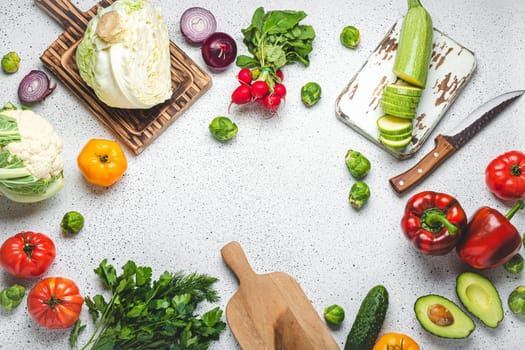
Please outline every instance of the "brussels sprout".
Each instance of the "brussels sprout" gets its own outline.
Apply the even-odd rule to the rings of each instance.
[[[522,272],[524,267],[524,258],[520,254],[516,254],[513,258],[506,263],[504,264],[504,268],[509,272],[511,273],[518,274]]]
[[[352,185],[349,196],[349,201],[352,207],[357,210],[361,209],[361,207],[365,205],[370,197],[371,193],[369,187],[364,181],[358,181]]]
[[[75,211],[69,211],[64,215],[60,225],[62,232],[66,234],[77,234],[83,228],[84,224],[84,217],[79,213]]]
[[[320,86],[318,83],[314,82],[310,82],[306,84],[301,88],[301,99],[306,106],[310,107],[314,105],[320,100],[322,91]]]
[[[365,177],[368,173],[371,167],[370,161],[361,153],[357,151],[353,150],[348,150],[347,155],[346,153],[345,159],[346,165],[350,173],[353,177],[357,179],[361,179]]]
[[[0,306],[7,310],[11,310],[17,307],[22,301],[25,294],[25,289],[23,286],[15,284],[2,290],[0,293]]]
[[[13,73],[17,72],[19,68],[20,58],[16,52],[10,52],[3,56],[3,57],[1,61],[3,71],[6,73]]]
[[[210,124],[209,129],[211,133],[217,140],[222,141],[226,141],[231,139],[238,133],[238,128],[236,124],[232,122],[229,118],[223,116],[219,116],[214,118]]]
[[[338,305],[334,304],[324,309],[324,317],[326,321],[330,324],[337,326],[340,325],[343,321],[345,317],[345,313],[343,308]]]
[[[360,42],[360,33],[358,29],[356,27],[352,26],[348,26],[344,27],[340,35],[340,40],[341,42],[345,47],[353,49],[353,48],[357,47]]]
[[[508,304],[510,309],[514,314],[522,316],[525,315],[525,286],[518,286],[517,288],[513,290],[509,296],[508,300]]]

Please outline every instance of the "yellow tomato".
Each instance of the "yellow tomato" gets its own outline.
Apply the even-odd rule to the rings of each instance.
[[[119,144],[115,141],[100,139],[90,139],[79,154],[77,158],[77,162],[81,172],[87,181],[93,184],[101,186],[110,186],[119,180],[127,169],[127,160]]]
[[[420,350],[419,345],[412,338],[407,335],[399,333],[387,333],[380,337],[376,344],[374,345],[373,350]]]

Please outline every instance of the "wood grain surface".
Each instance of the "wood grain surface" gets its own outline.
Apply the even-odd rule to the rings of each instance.
[[[79,74],[75,59],[75,51],[82,38],[86,27],[90,19],[95,16],[98,8],[109,6],[114,0],[102,0],[85,13],[81,11],[69,0],[34,0],[36,5],[59,23],[66,29],[40,57],[45,65],[98,119],[103,125],[109,129],[135,154],[139,154],[192,104],[197,99],[211,87],[212,81],[210,76],[202,69],[174,43],[170,41],[171,71],[173,94],[169,100],[150,109],[145,110],[112,108],[100,101],[96,96],[94,92],[82,79]]]
[[[284,272],[274,272],[266,274],[258,274],[253,271],[241,246],[238,242],[230,242],[222,248],[221,253],[224,260],[237,277],[240,285],[238,290],[229,301],[226,307],[226,315],[227,321],[240,346],[247,350],[335,350],[339,348],[327,327],[296,280]]]

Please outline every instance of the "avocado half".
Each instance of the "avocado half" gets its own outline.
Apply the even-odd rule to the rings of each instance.
[[[444,297],[438,295],[430,294],[418,298],[415,303],[414,308],[415,313],[418,320],[424,329],[434,335],[444,338],[465,338],[469,336],[475,328],[475,324],[469,316],[452,301]]]
[[[502,320],[504,315],[502,304],[499,294],[492,282],[483,276],[473,272],[464,272],[457,277],[456,290],[458,296],[461,302],[468,311],[489,327],[496,328]]]

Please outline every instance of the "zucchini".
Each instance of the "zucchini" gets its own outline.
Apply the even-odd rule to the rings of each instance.
[[[406,98],[402,98],[405,96],[401,95],[389,94],[384,93],[381,99],[382,101],[401,106],[404,106],[412,108],[417,108],[418,104],[418,103]]]
[[[409,131],[402,134],[396,135],[381,133],[380,131],[380,135],[383,139],[391,141],[398,141],[412,137],[412,130],[409,130]]]
[[[388,306],[388,293],[385,287],[381,285],[377,285],[371,289],[363,300],[351,329],[347,337],[344,350],[371,350],[373,347],[377,339],[385,318]]]
[[[379,139],[380,142],[386,146],[395,150],[401,150],[405,148],[405,147],[409,145],[413,138],[411,134],[406,137],[406,138],[398,140],[394,140],[386,138],[385,136],[380,134]]]
[[[408,132],[412,133],[413,126],[412,121],[405,118],[401,118],[389,115],[383,115],[377,119],[376,123],[380,133],[387,135],[402,135]]]
[[[392,93],[402,95],[417,97],[419,97],[422,95],[423,89],[418,87],[405,85],[397,84],[387,84],[384,90],[385,93]]]
[[[426,84],[431,56],[432,46],[433,28],[431,16],[421,4],[419,0],[408,0],[408,10],[402,24],[395,61],[393,68],[393,73],[399,78],[412,85],[422,88],[424,88]]]
[[[411,119],[415,118],[416,114],[416,113],[415,109],[412,109],[404,108],[394,105],[387,103],[381,103],[382,109],[385,114],[388,114],[402,118]]]
[[[398,101],[392,102],[387,101],[389,100],[382,99],[381,98],[380,103],[384,110],[384,107],[390,108],[392,110],[396,110],[400,112],[409,113],[414,113],[416,112],[416,108],[415,106],[407,105],[402,105],[398,103],[396,102]]]

